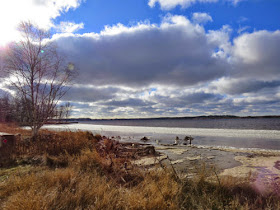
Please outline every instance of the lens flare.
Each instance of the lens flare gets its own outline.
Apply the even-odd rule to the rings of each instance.
[[[71,71],[73,71],[75,67],[74,64],[70,63],[68,65],[68,69]]]

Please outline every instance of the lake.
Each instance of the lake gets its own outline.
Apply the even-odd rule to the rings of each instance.
[[[156,119],[122,120],[102,120],[84,121],[77,124],[57,125],[47,125],[43,127],[50,129],[73,130],[86,130],[103,135],[111,137],[121,136],[120,141],[140,142],[140,140],[143,136],[147,136],[151,140],[146,143],[155,144],[157,139],[162,144],[169,144],[173,143],[177,135],[181,139],[190,135],[194,138],[193,144],[197,146],[206,147],[217,147],[253,149],[276,150],[280,150],[280,118],[248,118],[220,119],[198,118],[194,118],[192,119]],[[179,143],[184,143],[182,139]]]

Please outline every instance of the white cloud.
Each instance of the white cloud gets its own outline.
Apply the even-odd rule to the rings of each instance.
[[[59,32],[66,33],[73,33],[79,30],[84,28],[84,23],[80,23],[78,24],[71,22],[60,22],[60,24],[59,25],[55,27]]]
[[[239,29],[237,31],[238,34],[242,34],[243,33],[252,27],[248,26],[245,26],[243,27],[239,27]]]
[[[230,41],[230,37],[232,30],[230,26],[226,25],[225,25],[219,30],[209,30],[207,34],[208,42],[212,44],[215,51],[213,52],[213,56],[216,57],[225,58],[230,57],[231,52],[232,50],[232,46]],[[216,49],[215,46],[218,46]]]
[[[264,31],[259,31],[251,33],[247,33],[240,36],[234,40],[234,54],[239,58],[245,63],[250,64],[262,62],[266,62],[268,65],[272,59],[275,59],[274,62],[277,61],[275,58],[278,57],[280,49],[280,31],[278,30],[274,32],[271,32],[263,30]]]
[[[150,28],[155,28],[157,27],[156,24],[150,24],[149,21],[145,21],[143,22],[139,22],[135,25],[130,27],[128,27],[120,23],[117,24],[112,26],[106,25],[102,31],[101,30],[100,35],[105,36],[115,36],[124,33],[135,33],[139,32],[143,30],[152,29]]]
[[[148,4],[150,7],[154,7],[157,2],[160,4],[161,9],[165,10],[169,10],[175,8],[177,6],[181,6],[182,8],[186,8],[190,6],[195,3],[199,2],[200,3],[210,3],[217,2],[220,0],[149,0]]]
[[[242,1],[246,1],[244,0],[149,0],[148,4],[150,7],[154,7],[156,4],[157,3],[159,4],[162,10],[169,10],[173,9],[177,6],[179,6],[184,9],[185,8],[189,7],[194,4],[197,3],[215,3],[221,1],[225,1],[229,2],[234,5],[236,6],[238,4]]]
[[[241,16],[238,20],[239,23],[243,23],[248,21],[249,19],[247,17]]]
[[[230,1],[235,5],[236,5],[242,1],[245,1],[243,0],[228,0]]]
[[[199,23],[203,24],[208,22],[212,22],[213,20],[212,18],[209,14],[205,13],[201,13],[197,12],[199,13],[193,13],[192,15],[192,19],[195,23]]]
[[[266,80],[273,80],[280,77],[280,73],[279,69],[280,63],[279,57],[280,51],[280,31],[278,30],[273,32],[262,30],[264,31],[256,31],[252,33],[246,33],[241,35],[234,40],[234,44],[232,52],[232,58],[234,70],[231,74],[235,77],[247,77]]]
[[[0,2],[0,20],[1,18],[0,27],[0,46],[10,41],[14,40],[18,38],[18,34],[16,30],[17,25],[22,21],[31,21],[35,23],[42,28],[48,29],[53,26],[52,20],[59,16],[62,12],[66,12],[70,9],[76,9],[80,4],[82,0],[20,0],[4,0]]]

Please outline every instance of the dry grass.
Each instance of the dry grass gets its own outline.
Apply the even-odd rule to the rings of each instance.
[[[280,209],[280,204],[279,195],[273,193],[262,195],[256,192],[254,188],[251,184],[250,177],[245,178],[223,177],[219,177],[216,172],[214,168],[208,169],[207,170],[203,165],[198,171],[196,176],[193,178],[185,181],[182,186],[180,196],[179,202],[181,207],[185,209],[250,209],[254,210],[259,209]]]
[[[8,176],[10,177],[0,184],[0,198],[2,202],[1,209],[167,209],[165,208],[177,209],[176,196],[180,187],[171,174],[153,171],[147,172],[130,169],[131,170],[125,170],[116,166],[109,174],[108,170],[108,166],[96,151],[85,150],[80,156],[69,157],[69,166],[66,168],[57,168],[53,170],[47,167],[41,167],[40,170],[35,170],[37,167],[30,168],[29,173],[18,171]]]
[[[1,124],[0,122],[0,132],[8,133],[13,134],[17,134],[19,133],[23,135],[29,135],[32,133],[28,130],[22,129],[15,124],[13,123],[9,123]]]
[[[131,164],[128,158],[122,158],[117,156],[118,146],[116,142],[85,132],[56,132],[42,131],[38,142],[28,142],[29,146],[36,150],[26,152],[25,156],[20,155],[15,158],[22,160],[15,168],[0,168],[0,209],[14,210],[21,209],[115,209],[280,209],[279,196],[273,194],[265,195],[260,195],[252,188],[248,179],[235,179],[231,177],[219,178],[214,169],[199,168],[194,178],[179,180],[175,171],[158,166],[151,169],[139,168]],[[22,161],[36,158],[40,161]],[[13,128],[16,133],[20,132],[18,128]],[[0,130],[6,127],[0,126]]]

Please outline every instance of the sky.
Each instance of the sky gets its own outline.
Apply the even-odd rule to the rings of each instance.
[[[0,4],[0,54],[4,52],[9,42],[20,40],[16,27],[20,21],[30,20],[42,28],[50,31],[52,35],[51,41],[56,43],[60,52],[64,54],[70,62],[74,63],[78,70],[78,74],[74,84],[60,103],[68,101],[73,105],[72,117],[107,118],[128,118],[212,115],[237,115],[241,116],[256,115],[279,115],[280,101],[280,1],[276,0],[2,0]],[[0,92],[4,92],[8,89],[2,81],[0,85]]]

